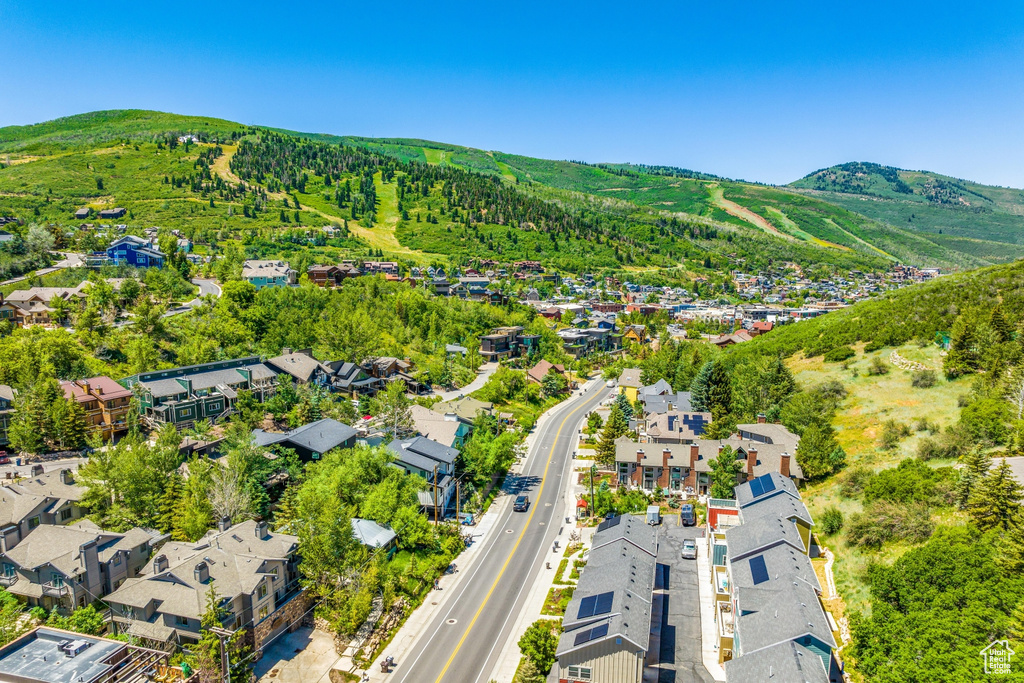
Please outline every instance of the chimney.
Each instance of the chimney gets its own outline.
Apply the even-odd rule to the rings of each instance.
[[[231,524],[231,517],[225,516],[221,517],[218,523],[218,530],[222,532],[226,531],[230,528]]]
[[[155,573],[159,573],[167,570],[169,565],[167,556],[165,554],[161,554],[155,558],[153,568]]]
[[[66,485],[70,485],[74,484],[74,480],[73,473],[71,469],[62,469],[60,473],[60,478],[62,483]]]
[[[690,449],[689,466],[690,470],[694,470],[697,462],[699,459],[699,445],[695,443],[690,444]]]
[[[85,394],[89,394],[90,392],[90,384],[88,380],[81,380],[80,384]]]
[[[757,452],[756,448],[752,448],[747,450],[746,472],[749,476],[753,476],[754,468],[757,461]]]
[[[282,355],[290,355],[292,352],[292,348],[290,347],[283,347],[282,350]]]
[[[638,449],[636,453],[636,461],[639,465],[640,464],[644,458],[644,452],[642,449]]]
[[[6,552],[15,546],[20,542],[20,527],[16,525],[12,525],[0,530],[0,551]]]
[[[202,561],[195,565],[194,572],[195,580],[200,583],[204,583],[209,580],[209,567],[205,561]]]
[[[268,525],[266,521],[258,521],[255,526],[255,534],[256,538],[262,540],[266,538],[268,529]]]
[[[780,474],[785,477],[789,478],[791,475],[790,467],[791,459],[791,455],[788,453],[782,453],[780,460]]]
[[[757,415],[757,423],[760,424],[765,424],[766,422],[766,416],[762,413]]]
[[[662,467],[667,469],[669,467],[669,463],[671,456],[671,452],[668,448],[664,448],[662,455]]]
[[[101,396],[103,394],[103,390],[102,386],[97,386],[96,389],[96,393]]]

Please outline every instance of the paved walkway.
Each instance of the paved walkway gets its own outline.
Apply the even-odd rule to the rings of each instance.
[[[339,658],[334,649],[331,634],[308,627],[302,627],[294,632],[281,637],[268,648],[254,667],[255,676],[263,683],[314,683],[329,681],[329,672]]]
[[[499,363],[491,363],[486,363],[480,367],[477,377],[468,385],[459,389],[445,392],[436,392],[434,395],[440,396],[442,401],[450,401],[470,394],[478,389],[482,388],[487,381],[498,367]]]

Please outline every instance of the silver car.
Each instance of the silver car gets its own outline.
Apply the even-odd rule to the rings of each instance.
[[[695,560],[697,557],[697,549],[695,540],[691,539],[686,539],[683,543],[681,554],[682,559],[691,559]]]

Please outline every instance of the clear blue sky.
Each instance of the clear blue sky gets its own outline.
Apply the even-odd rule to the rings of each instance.
[[[143,108],[209,116],[311,132],[424,138],[546,158],[667,164],[763,182],[784,183],[832,163],[857,160],[932,170],[989,183],[1024,187],[1024,2],[691,2],[398,2],[210,2],[1,0],[0,5],[0,125],[25,124],[98,109]]]

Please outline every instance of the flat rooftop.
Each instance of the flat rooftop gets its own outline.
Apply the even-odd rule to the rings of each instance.
[[[127,649],[127,645],[121,642],[53,629],[41,627],[19,638],[0,649],[0,679],[49,683],[88,683],[110,672],[123,657],[122,651]],[[62,643],[69,650],[78,651],[73,657],[63,648]]]

